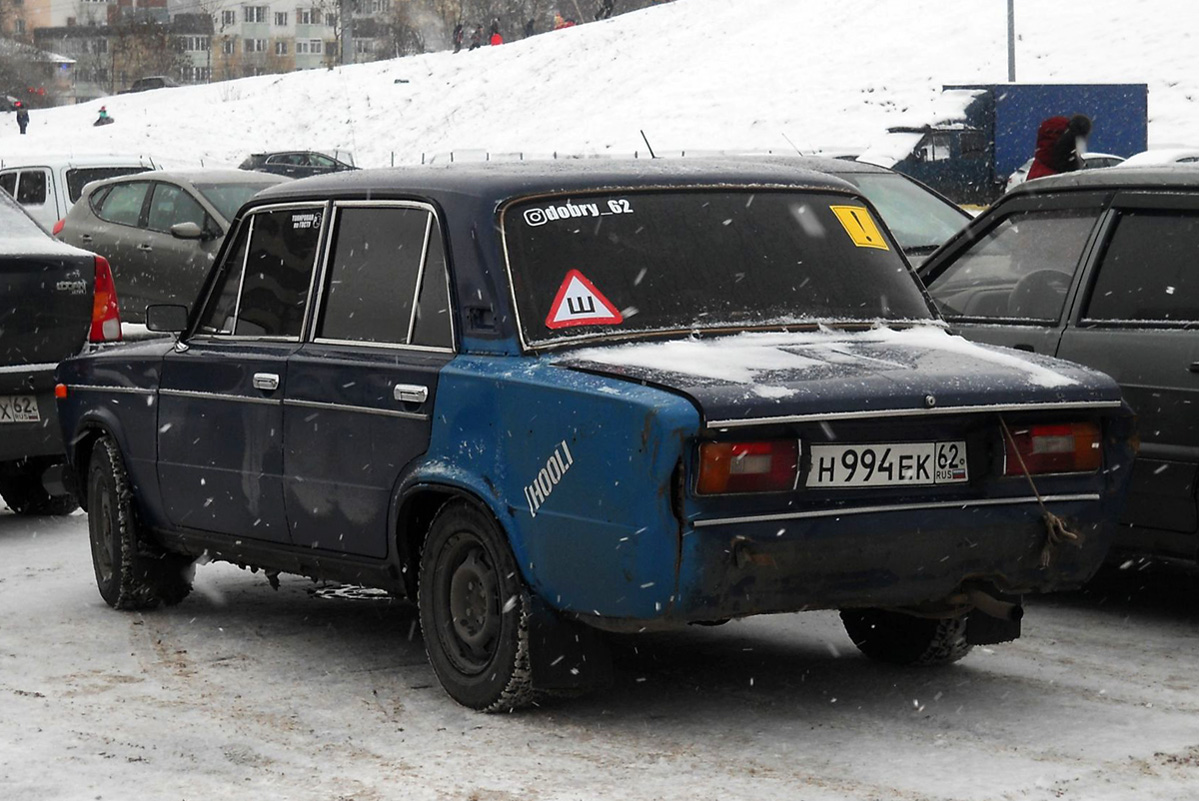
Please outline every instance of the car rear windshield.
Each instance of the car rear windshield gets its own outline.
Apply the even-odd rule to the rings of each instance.
[[[821,322],[926,319],[932,316],[918,285],[877,220],[861,200],[850,196],[771,190],[684,190],[610,193],[537,199],[513,203],[503,211],[502,222],[512,284],[525,342],[531,345],[594,337],[623,337],[654,332],[713,329],[736,330]]]
[[[214,184],[196,183],[195,187],[218,211],[227,221],[232,220],[239,208],[254,195],[266,188],[268,184],[256,183],[226,183]]]
[[[905,177],[895,174],[852,173],[840,176],[861,188],[862,192],[875,206],[902,247],[910,255],[927,255],[969,222],[970,217]]]

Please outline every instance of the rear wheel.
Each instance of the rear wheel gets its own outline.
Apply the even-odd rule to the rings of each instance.
[[[111,437],[105,436],[96,441],[88,473],[88,507],[89,533],[95,574],[100,594],[109,605],[119,609],[146,609],[179,603],[190,592],[193,559],[167,552],[145,537],[137,517],[129,484],[119,449]]]
[[[15,474],[0,477],[0,495],[14,513],[24,516],[59,515],[69,514],[79,507],[76,499],[70,495],[52,495],[47,492],[41,481],[42,473],[51,465],[39,462],[24,463]]]
[[[841,611],[841,618],[848,634],[858,649],[869,658],[886,663],[909,665],[936,665],[953,663],[967,655],[973,647],[965,640],[967,616],[939,619],[923,618],[883,609],[850,609]]]
[[[528,627],[531,603],[505,536],[491,517],[471,504],[453,500],[442,507],[432,522],[421,556],[418,593],[420,619],[427,654],[441,684],[456,701],[470,708],[491,712],[513,710],[534,701],[530,672]]]

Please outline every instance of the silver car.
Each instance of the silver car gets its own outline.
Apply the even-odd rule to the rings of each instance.
[[[206,170],[156,171],[95,182],[85,187],[84,194],[67,215],[58,234],[64,242],[96,252],[110,261],[120,303],[122,320],[134,323],[144,323],[146,305],[164,303],[190,305],[203,281],[238,208],[260,190],[291,179],[273,175],[210,169]]]

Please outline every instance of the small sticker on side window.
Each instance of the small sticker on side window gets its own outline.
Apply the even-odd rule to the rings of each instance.
[[[294,213],[291,218],[292,226],[293,230],[309,229],[319,227],[321,223],[321,212],[318,211],[314,212],[302,212]]]
[[[849,236],[856,247],[889,250],[888,244],[866,208],[862,206],[837,205],[830,208]]]

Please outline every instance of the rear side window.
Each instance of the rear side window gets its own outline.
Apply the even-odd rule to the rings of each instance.
[[[106,195],[97,202],[95,209],[97,216],[106,221],[131,226],[138,226],[150,183],[146,180],[113,185]]]
[[[442,235],[435,221],[431,231],[425,267],[423,271],[412,343],[424,346],[452,349],[454,345],[448,286],[448,273]]]
[[[0,174],[0,188],[11,196],[15,196],[17,175],[14,171],[8,173]]]
[[[401,344],[408,343],[417,285],[428,239],[431,217],[427,210],[418,208],[385,207],[371,208],[345,207],[338,209],[336,231],[330,260],[322,314],[317,336],[326,339]]]
[[[1197,213],[1149,212],[1124,213],[1119,219],[1100,266],[1084,317],[1092,320],[1170,322],[1199,321],[1199,217]]]
[[[251,336],[297,338],[301,332],[324,215],[324,207],[311,207],[260,212],[254,215],[234,330],[236,335]]]
[[[66,178],[68,193],[71,203],[77,202],[81,196],[84,188],[88,183],[147,171],[148,167],[133,166],[129,167],[92,167],[67,169]]]
[[[41,169],[21,171],[18,184],[16,198],[22,205],[42,205],[46,203],[47,197],[47,174]]]
[[[1098,214],[1097,210],[1067,209],[1019,213],[1006,217],[963,253],[929,284],[928,291],[943,314],[949,318],[1013,319],[1055,324],[1060,319],[1067,292]]]

